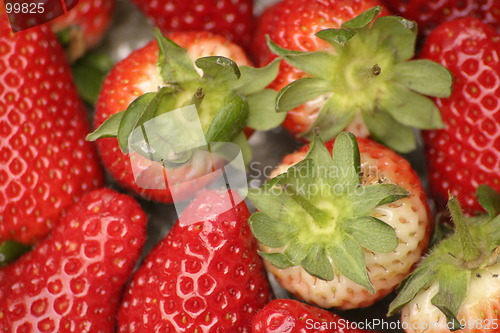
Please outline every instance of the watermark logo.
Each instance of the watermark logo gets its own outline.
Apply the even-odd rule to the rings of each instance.
[[[4,0],[2,6],[3,12],[7,13],[11,26],[13,32],[17,32],[32,28],[50,21],[63,15],[76,6],[79,0]]]

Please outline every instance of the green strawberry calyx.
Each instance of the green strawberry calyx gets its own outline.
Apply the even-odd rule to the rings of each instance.
[[[276,112],[274,105],[277,92],[264,88],[275,79],[279,68],[279,60],[275,61],[263,68],[255,68],[248,66],[238,66],[230,59],[220,56],[211,56],[199,58],[194,62],[190,59],[186,50],[155,30],[155,33],[159,48],[158,69],[163,82],[156,92],[147,93],[134,100],[127,109],[111,116],[98,128],[87,136],[87,140],[93,141],[104,137],[116,137],[122,152],[129,153],[129,137],[137,129],[143,130],[143,125],[153,119],[172,111],[194,104],[207,142],[235,142],[247,148],[246,139],[242,132],[245,127],[261,130],[266,130],[278,126],[285,118],[284,114]],[[147,148],[134,150],[149,159],[160,162],[165,162],[165,165],[184,163],[190,159],[188,155],[179,159],[176,155],[174,161],[170,161],[164,147],[169,147],[169,125],[166,126],[153,142],[147,142]],[[170,124],[170,126],[180,127],[189,122],[189,119],[177,119],[180,124]]]
[[[367,185],[362,185],[359,148],[356,139],[351,133],[343,132],[336,137],[333,149],[333,157],[323,143],[318,134],[314,136],[308,152],[304,160],[292,166],[284,173],[268,181],[260,188],[249,189],[248,197],[258,210],[249,220],[252,232],[261,244],[270,248],[271,251],[261,252],[261,256],[279,269],[283,269],[294,266],[301,266],[310,274],[324,280],[332,280],[336,274],[344,276],[374,293],[374,288],[368,276],[363,249],[375,252],[391,252],[397,247],[398,239],[394,229],[386,223],[371,215],[376,207],[396,201],[409,195],[404,188],[390,183]]]
[[[457,330],[463,328],[457,318],[458,311],[466,298],[471,277],[480,276],[490,267],[500,263],[500,194],[486,185],[480,185],[477,190],[478,200],[487,213],[470,218],[464,215],[456,197],[451,196],[448,203],[448,207],[455,227],[454,233],[435,245],[428,255],[419,265],[413,273],[404,281],[398,294],[389,307],[389,315],[397,313],[407,304],[421,292],[425,292],[433,284],[438,284],[438,292],[431,298],[431,303],[439,309],[445,315],[452,330]]]
[[[25,253],[31,249],[31,246],[26,245],[12,240],[8,240],[0,243],[0,267],[1,267],[15,260]]]
[[[451,95],[452,75],[445,67],[428,60],[409,60],[414,56],[417,33],[416,23],[397,16],[386,16],[375,19],[383,8],[377,6],[344,23],[340,29],[328,29],[318,32],[316,36],[330,44],[332,49],[311,52],[293,51],[282,48],[268,39],[269,48],[291,65],[305,72],[309,76],[290,83],[279,92],[276,102],[276,110],[286,112],[307,102],[322,97],[325,101],[315,121],[307,132],[303,133],[304,137],[309,139],[314,135],[313,129],[319,127],[324,140],[332,139],[345,128],[359,114],[375,139],[396,151],[406,153],[416,148],[416,140],[413,128],[428,129],[442,128],[443,124],[439,110],[432,100],[424,95],[435,97],[447,97]]]

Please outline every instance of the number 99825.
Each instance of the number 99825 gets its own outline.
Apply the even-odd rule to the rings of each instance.
[[[22,13],[25,14],[39,14],[44,13],[45,9],[44,7],[44,3],[30,3],[26,2],[24,3],[7,3],[5,4],[6,12],[9,14],[13,13],[16,14]]]

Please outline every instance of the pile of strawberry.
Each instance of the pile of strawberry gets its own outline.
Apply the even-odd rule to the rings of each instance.
[[[364,319],[351,314],[352,309],[384,307],[384,311],[408,333],[459,332],[500,332],[500,1],[363,0],[280,0],[255,17],[253,0],[131,1],[155,24],[155,39],[115,64],[95,51],[111,22],[115,1],[80,0],[75,9],[47,24],[13,34],[7,14],[0,14],[0,332],[372,332],[356,325]],[[228,156],[213,154],[219,142],[236,147],[250,170],[254,145],[252,139],[280,126],[287,130],[291,149],[301,143],[300,149],[283,157],[262,186],[239,193],[218,171],[225,170]],[[167,235],[146,254],[148,219],[163,219],[151,206],[183,204],[184,210]],[[269,279],[276,281],[291,297],[275,300]],[[427,167],[426,176],[419,176],[406,156]],[[192,140],[210,144],[197,149],[187,145]],[[195,119],[177,110],[195,110]],[[356,320],[345,322],[338,312]],[[274,142],[265,143],[272,154]],[[222,178],[227,186],[216,187]]]

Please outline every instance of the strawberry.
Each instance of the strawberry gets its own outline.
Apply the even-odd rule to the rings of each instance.
[[[0,270],[0,332],[113,332],[115,325],[115,318],[121,291],[139,257],[146,233],[146,216],[140,207],[132,198],[108,189],[100,189],[88,193],[68,211],[50,236],[38,245],[33,251],[22,257],[16,262]]]
[[[94,146],[84,140],[88,131],[86,113],[74,87],[69,69],[65,61],[63,52],[52,33],[44,26],[12,34],[5,14],[0,20],[0,244],[7,240],[15,240],[29,245],[45,237],[65,210],[86,192],[103,185],[103,176]]]
[[[256,251],[256,242],[249,229],[247,221],[249,213],[245,203],[240,201],[236,193],[231,191],[206,190],[199,193],[187,207],[166,238],[151,251],[143,264],[134,275],[125,295],[118,314],[119,332],[244,332],[250,331],[252,316],[269,301],[271,294],[263,264]],[[228,210],[221,212],[216,210],[223,204],[228,204]]]
[[[346,309],[368,306],[389,293],[408,275],[427,247],[431,231],[432,223],[425,195],[418,177],[408,162],[390,150],[372,141],[360,138],[356,140],[352,134],[344,132],[338,135],[334,145],[330,142],[324,146],[317,135],[311,145],[285,157],[269,181],[260,188],[250,189],[248,197],[259,211],[253,214],[249,221],[253,233],[260,243],[261,252],[267,268],[284,288],[303,300],[326,308],[335,307]]]
[[[469,214],[481,209],[474,195],[478,184],[487,184],[500,192],[500,36],[490,27],[474,18],[465,18],[443,23],[429,37],[421,52],[421,57],[435,61],[447,67],[454,76],[453,93],[450,98],[437,98],[436,103],[440,109],[445,125],[444,129],[424,133],[431,192],[437,200],[439,208],[444,208],[449,191],[458,197],[464,210]]]
[[[355,328],[355,325],[333,313],[295,300],[285,299],[277,299],[270,302],[255,315],[252,321],[252,333],[292,333],[322,332],[337,333],[366,333],[371,332],[364,330]]]
[[[50,25],[54,32],[59,35],[60,40],[65,48],[68,59],[72,62],[83,55],[86,51],[97,46],[101,40],[111,22],[113,10],[115,6],[115,0],[79,0],[75,7],[62,16],[50,22]],[[66,6],[70,6],[76,1],[67,1]]]
[[[263,130],[279,125],[284,117],[274,111],[275,91],[265,88],[274,78],[278,69],[278,63],[274,62],[264,69],[257,69],[247,66],[249,62],[242,49],[223,37],[206,32],[171,33],[171,41],[157,31],[157,41],[152,42],[116,65],[106,79],[98,101],[95,119],[96,131],[87,138],[91,140],[99,139],[97,143],[104,163],[112,175],[122,186],[147,198],[165,202],[186,199],[213,179],[210,174],[218,167],[218,162],[199,158],[199,152],[186,154],[176,151],[164,152],[165,147],[176,146],[178,141],[193,141],[194,137],[207,142],[232,142],[240,144],[243,150],[248,147],[243,131],[246,126]],[[155,129],[158,137],[150,137],[147,145],[152,147],[147,151],[139,145],[130,152],[128,137],[137,128],[150,121],[161,122],[163,117],[172,115],[168,111],[195,105],[201,128],[195,126],[196,122],[184,120],[177,122],[171,120]],[[235,62],[243,66],[238,67]]]
[[[500,34],[500,2],[493,0],[485,0],[481,1],[475,0],[463,0],[459,1],[453,0],[441,0],[437,1],[417,0],[382,0],[388,7],[396,13],[417,22],[423,36],[428,36],[432,30],[442,23],[448,21],[463,17],[476,17],[485,23],[490,24],[496,28]]]
[[[398,295],[389,308],[390,315],[402,311],[402,325],[408,333],[443,333],[459,329],[463,333],[499,332],[500,266],[499,260],[500,228],[500,194],[488,186],[482,185],[478,187],[477,196],[486,213],[472,217],[466,217],[463,213],[456,197],[452,196],[448,202],[448,206],[456,231],[436,245],[404,283]]]
[[[171,0],[163,2],[148,0],[133,0],[132,2],[158,27],[165,33],[176,31],[199,31],[203,30],[217,33],[242,46],[247,46],[250,40],[252,28],[253,12],[253,0],[199,0],[195,2],[180,0]]]
[[[341,130],[351,131],[359,137],[371,136],[385,145],[399,152],[409,152],[416,148],[414,127],[430,129],[442,127],[439,111],[433,102],[423,95],[449,97],[452,78],[448,71],[434,62],[421,60],[409,61],[414,55],[417,28],[414,22],[395,16],[385,16],[374,19],[383,9],[374,1],[344,0],[336,1],[285,0],[263,14],[257,33],[255,49],[260,50],[264,49],[265,35],[269,35],[268,45],[271,51],[285,60],[287,64],[282,66],[272,88],[279,90],[275,108],[280,112],[289,112],[283,126],[297,137],[304,140],[311,140],[315,128],[320,128],[323,140],[333,139]],[[259,63],[264,65],[271,57],[264,52]]]

